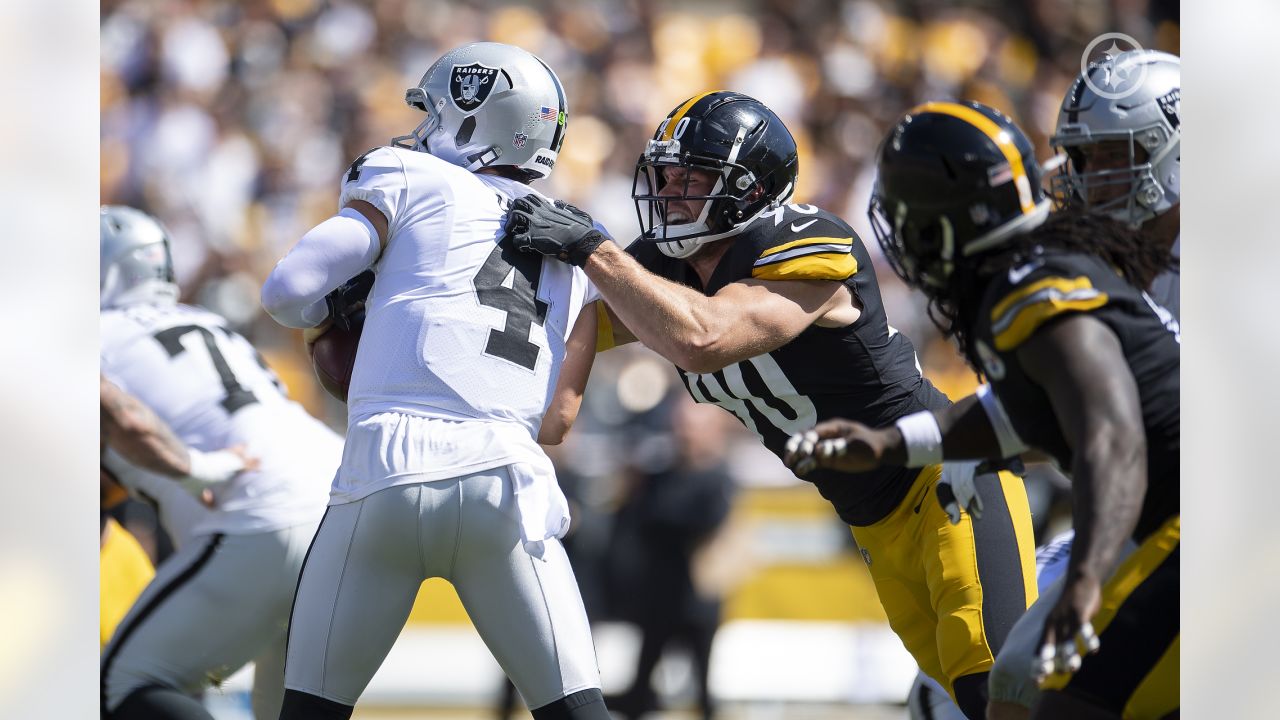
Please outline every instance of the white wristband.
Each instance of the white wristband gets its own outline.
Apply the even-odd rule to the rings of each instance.
[[[929,411],[921,411],[898,419],[895,424],[902,434],[907,457],[905,468],[920,468],[928,465],[941,463],[943,459],[942,438],[940,428],[933,413]]]
[[[188,477],[183,479],[183,485],[193,485],[199,487],[207,487],[220,484],[230,479],[240,472],[245,469],[245,461],[240,455],[226,450],[221,450],[207,453],[189,448],[190,466]]]

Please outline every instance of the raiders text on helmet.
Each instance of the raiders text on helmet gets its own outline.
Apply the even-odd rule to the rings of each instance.
[[[1152,50],[1132,50],[1093,65],[1077,78],[1064,99],[1051,145],[1065,152],[1070,160],[1065,173],[1051,178],[1051,190],[1058,203],[1075,205],[1105,215],[1136,228],[1180,203],[1180,60],[1176,56]],[[1127,167],[1100,169],[1089,168],[1084,150],[1105,142],[1118,142],[1129,151]],[[1115,99],[1100,96],[1089,85],[1113,76],[1122,78],[1137,77],[1139,84],[1131,91]]]
[[[903,116],[882,143],[878,155],[878,174],[869,212],[874,232],[894,270],[908,283],[921,288],[944,288],[959,259],[999,247],[1010,237],[1040,225],[1048,215],[1050,204],[1041,187],[1041,173],[1030,139],[1008,118],[994,109],[977,103],[930,102],[913,109]]]
[[[642,239],[658,242],[661,252],[672,257],[688,257],[704,243],[734,235],[764,211],[784,203],[793,192],[798,170],[797,147],[785,125],[768,107],[753,98],[735,92],[719,91],[694,96],[674,109],[660,125],[637,163],[632,194],[643,231]],[[708,171],[716,177],[714,186],[706,195],[689,195],[687,179],[683,193],[676,195],[659,194],[666,184],[662,169],[671,167]],[[705,200],[700,216],[691,223],[666,224],[667,204],[672,200]]]
[[[106,308],[153,302],[175,302],[178,296],[167,233],[153,217],[133,208],[122,206],[102,206],[100,213],[100,308]]]
[[[450,50],[429,68],[417,86],[406,91],[406,103],[426,113],[428,117],[409,135],[392,139],[393,146],[426,152],[472,171],[487,167],[512,166],[538,179],[550,175],[563,141],[567,122],[567,105],[563,89],[556,75],[537,57],[515,46],[482,41]]]

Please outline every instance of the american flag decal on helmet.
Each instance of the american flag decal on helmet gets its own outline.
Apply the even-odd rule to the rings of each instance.
[[[544,106],[540,107],[539,118],[545,121],[554,121],[558,119],[559,113],[557,109]]]

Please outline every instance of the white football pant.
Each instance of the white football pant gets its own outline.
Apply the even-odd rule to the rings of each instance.
[[[600,687],[599,671],[586,615],[574,574],[558,539],[533,544],[533,555],[522,544],[512,480],[505,466],[458,478],[389,487],[354,502],[329,507],[306,561],[290,626],[285,686],[346,705],[355,705],[405,624],[422,581],[438,576],[452,583],[479,634],[526,701],[534,709],[581,690]]]
[[[283,660],[288,618],[300,569],[317,525],[313,522],[275,531],[247,534],[215,534],[195,536],[159,566],[152,582],[146,587],[117,628],[103,652],[101,670],[101,700],[106,709],[114,710],[131,692],[142,687],[158,685],[189,693],[200,692],[210,680],[224,680],[251,660],[255,662],[252,702],[256,718],[276,718],[283,698]]]

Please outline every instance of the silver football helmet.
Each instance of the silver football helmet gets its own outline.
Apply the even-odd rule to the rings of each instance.
[[[100,234],[100,307],[104,309],[142,303],[175,302],[179,294],[175,280],[167,233],[154,217],[133,208],[122,206],[102,206],[101,211]]]
[[[1066,171],[1050,180],[1052,192],[1060,205],[1072,205],[1109,216],[1136,228],[1180,203],[1180,61],[1177,56],[1153,50],[1133,50],[1091,65],[1072,85],[1062,104],[1056,130],[1050,141],[1053,147],[1065,153],[1068,159]],[[1089,168],[1087,150],[1104,142],[1120,141],[1120,147],[1128,149],[1128,166],[1099,169]],[[1131,92],[1099,94],[1096,88],[1121,87],[1127,82],[1137,83]]]
[[[406,103],[427,113],[427,118],[409,135],[392,139],[393,146],[423,151],[472,171],[485,167],[512,166],[541,179],[549,175],[555,164],[567,127],[567,103],[563,89],[555,73],[537,57],[519,48],[501,43],[483,42],[466,45],[449,51],[429,68],[417,86],[406,91]]]

